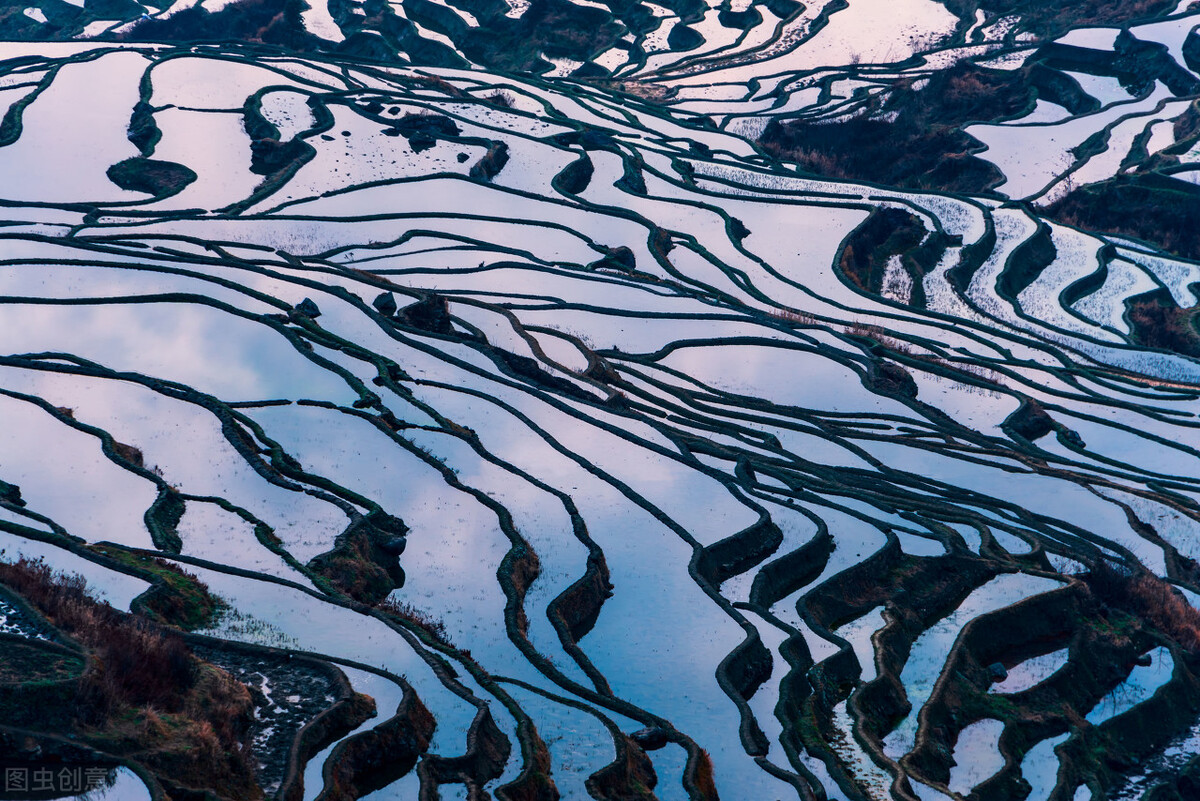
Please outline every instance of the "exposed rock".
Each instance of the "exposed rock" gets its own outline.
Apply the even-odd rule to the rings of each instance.
[[[385,540],[379,544],[380,549],[389,554],[400,556],[404,551],[407,544],[407,540],[405,536],[398,536]]]
[[[377,311],[387,316],[391,316],[397,313],[398,307],[395,297],[392,292],[383,292],[374,299],[372,304]]]
[[[19,506],[25,506],[25,501],[22,499],[20,489],[17,485],[11,484],[0,480],[0,500],[9,503]]]
[[[670,742],[668,733],[664,728],[655,726],[650,726],[637,731],[631,734],[630,738],[642,748],[648,751],[658,750],[664,747]]]
[[[298,304],[294,308],[295,312],[311,319],[315,319],[321,315],[319,308],[315,302],[309,298],[305,298]]]

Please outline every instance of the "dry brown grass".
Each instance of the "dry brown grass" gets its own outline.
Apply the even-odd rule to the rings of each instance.
[[[913,355],[913,351],[909,345],[893,337],[890,331],[880,326],[856,321],[851,323],[845,327],[845,334],[871,339],[892,351],[909,355]]]
[[[910,346],[890,335],[889,330],[877,325],[855,321],[844,324],[822,322],[806,312],[782,309],[770,311],[771,315],[775,318],[802,325],[817,327],[826,327],[833,331],[848,335],[871,339],[892,351],[912,356],[915,355]]]
[[[711,758],[707,750],[701,749],[695,764],[693,779],[695,787],[702,798],[716,800],[718,796],[713,775],[713,766]]]
[[[485,98],[488,102],[495,106],[508,109],[514,107],[514,99],[512,95],[501,90],[497,90]]]
[[[1200,612],[1193,607],[1167,582],[1155,576],[1143,574],[1131,582],[1129,592],[1138,613],[1193,654],[1200,653]]]
[[[453,647],[446,628],[443,622],[405,602],[398,601],[389,597],[376,604],[376,608],[385,613],[406,621],[422,629],[437,641],[445,645]]]
[[[144,459],[143,452],[135,446],[115,441],[113,443],[113,450],[124,460],[138,467],[144,467]]]
[[[253,704],[247,689],[224,671],[195,657],[178,632],[118,610],[89,596],[84,577],[57,572],[42,561],[23,558],[13,563],[0,563],[0,580],[21,595],[46,618],[89,650],[91,658],[77,689],[73,713],[82,733],[116,753],[136,753],[151,769],[163,769],[180,781],[217,782],[235,798],[254,798],[262,795],[253,781],[255,767],[249,751],[242,747]]]
[[[367,270],[350,267],[349,271],[367,279],[371,281],[377,281],[381,283],[385,286],[391,289],[403,289],[403,287],[395,282],[387,276],[377,274]]]
[[[86,672],[81,689],[81,712],[89,722],[102,721],[121,706],[152,706],[168,712],[181,710],[184,696],[196,682],[197,662],[178,635],[150,622],[123,615],[106,604],[100,604],[88,595],[86,582],[81,576],[56,573],[47,564],[22,557],[17,563],[0,563],[0,579],[22,595],[53,623],[91,650],[96,657],[94,666]]]
[[[1086,230],[1123,235],[1141,239],[1169,252],[1190,259],[1200,259],[1200,214],[1195,187],[1185,182],[1164,178],[1158,175],[1122,174],[1107,180],[1082,186],[1041,211],[1045,216],[1056,221]]]
[[[802,325],[818,327],[824,326],[847,335],[871,339],[890,350],[908,355],[914,355],[911,346],[895,338],[888,329],[878,325],[856,321],[844,324],[832,323],[823,323],[809,313],[787,309],[780,309],[769,312],[773,317]]]
[[[446,95],[454,97],[461,97],[466,94],[456,86],[448,81],[435,75],[427,74],[415,76],[414,80]]]
[[[822,324],[816,318],[806,312],[796,311],[788,309],[778,309],[769,311],[772,316],[782,320],[808,326],[819,326]]]
[[[1095,595],[1108,604],[1130,612],[1173,640],[1192,654],[1200,654],[1200,610],[1195,609],[1170,583],[1148,572],[1135,573],[1101,562],[1092,568],[1085,580]]]
[[[674,94],[674,90],[669,87],[650,82],[632,81],[615,81],[608,84],[614,88],[625,93],[636,96],[642,99],[658,103],[669,101]]]

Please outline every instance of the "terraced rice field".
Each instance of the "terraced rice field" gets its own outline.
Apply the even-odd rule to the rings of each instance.
[[[1200,266],[1188,240],[1200,139],[1200,13],[1162,5],[1106,21],[933,0],[644,4],[315,1],[280,8],[273,34],[235,34],[271,4],[44,4],[2,17],[0,77],[0,555],[83,576],[94,597],[136,617],[184,569],[217,599],[183,641],[246,690],[256,712],[241,741],[255,781],[240,787],[171,772],[143,752],[111,752],[119,796],[311,799],[1032,799],[1177,798],[1200,732],[1200,433]],[[903,155],[884,144],[928,98],[942,113],[966,80],[992,81],[944,133],[972,138],[971,152],[934,155],[959,171],[882,176]],[[0,586],[0,647],[65,648],[76,639]],[[311,723],[357,692],[374,699],[338,729]],[[849,152],[865,129],[876,151]]]

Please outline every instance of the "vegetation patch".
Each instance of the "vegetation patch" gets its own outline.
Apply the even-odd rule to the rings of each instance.
[[[172,162],[156,160],[140,157],[134,157],[118,163],[110,167],[107,172],[109,179],[122,189],[149,194],[157,198],[164,198],[177,194],[197,179],[196,173],[186,166]]]
[[[321,46],[322,40],[307,31],[301,16],[304,6],[302,0],[240,0],[211,13],[197,5],[189,6],[169,16],[147,18],[119,37],[124,41],[143,42],[243,41],[280,45],[301,52],[314,51]]]
[[[534,72],[547,69],[549,65],[540,57],[544,53],[551,57],[563,57],[584,62],[612,46],[624,33],[623,26],[615,21],[610,13],[594,7],[584,7],[560,0],[532,0],[527,10],[516,20],[508,19],[501,13],[487,20],[488,24],[465,32],[459,43],[463,54],[471,60],[502,70],[521,70]]]
[[[759,142],[774,157],[795,162],[808,171],[825,176],[865,181],[908,188],[981,194],[1003,182],[1004,177],[994,165],[975,157],[983,146],[961,129],[970,122],[994,121],[1019,116],[1034,104],[1035,94],[1028,68],[1012,71],[990,70],[965,61],[923,79],[902,79],[879,103],[848,119],[835,121],[817,120],[770,121]]]
[[[844,244],[838,260],[838,269],[858,288],[873,295],[884,296],[918,307],[925,306],[923,278],[937,266],[950,242],[950,238],[939,232],[929,232],[921,219],[909,212],[899,208],[885,207],[872,211],[865,222],[853,231]],[[899,280],[888,271],[902,271],[906,280]],[[898,283],[902,284],[901,288],[893,287]]]
[[[1200,313],[1195,308],[1186,310],[1179,307],[1167,290],[1161,289],[1131,298],[1126,303],[1126,318],[1129,322],[1134,342],[1143,346],[1161,349],[1200,358]]]
[[[1183,181],[1156,175],[1119,175],[1114,178],[1080,187],[1043,210],[1047,217],[1062,223],[1093,231],[1099,231],[1141,239],[1185,258],[1200,259],[1200,188]]]
[[[82,656],[71,653],[65,649],[54,649],[38,641],[0,635],[0,685],[8,686],[27,683],[47,684],[80,677],[84,670],[85,662]]]
[[[399,555],[404,551],[407,528],[401,521],[383,514],[374,514],[351,524],[336,540],[332,550],[314,557],[308,565],[312,570],[329,581],[352,598],[363,603],[374,604],[381,601],[404,583],[404,574],[399,562]]]
[[[91,546],[93,551],[118,562],[135,574],[152,581],[153,587],[134,601],[136,612],[159,622],[186,630],[205,628],[226,608],[224,602],[212,595],[206,585],[192,573],[186,571],[173,562],[156,557],[135,553],[116,545],[106,544]]]
[[[119,612],[90,598],[83,578],[56,573],[44,563],[22,559],[15,563],[0,563],[0,578],[59,629],[88,649],[87,668],[77,681],[66,711],[46,709],[45,719],[55,734],[64,733],[54,723],[68,719],[74,734],[114,757],[135,759],[157,773],[185,786],[212,787],[229,799],[253,799],[262,795],[255,781],[255,767],[245,740],[254,705],[246,688],[220,669],[195,657],[178,633],[145,620]]]
[[[323,801],[352,801],[386,786],[412,770],[420,756],[427,751],[436,723],[432,715],[415,694],[409,690],[392,717],[370,730],[343,741],[334,749],[323,771],[324,787],[320,795]]]

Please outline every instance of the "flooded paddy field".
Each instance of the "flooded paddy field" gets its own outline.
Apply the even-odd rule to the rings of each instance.
[[[1200,240],[1195,239],[1200,140],[1200,12],[1170,2],[1058,4],[851,0],[631,3],[566,0],[204,3],[43,3],[0,18],[0,287],[0,758],[104,766],[107,799],[387,799],[848,801],[1190,799],[1200,780]]]

